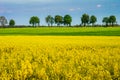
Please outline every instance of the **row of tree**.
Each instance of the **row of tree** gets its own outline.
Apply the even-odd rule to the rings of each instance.
[[[57,15],[54,17],[53,17],[50,15],[48,15],[45,19],[45,20],[48,25],[49,26],[53,26],[54,23],[58,25],[56,26],[61,26],[62,25],[67,26],[71,26],[72,18],[70,15],[65,15],[64,17],[59,15]],[[90,24],[92,24],[92,26],[95,26],[95,24],[97,21],[97,17],[93,15],[91,16],[90,16],[87,14],[83,14],[81,18],[81,26],[86,26]],[[113,15],[112,15],[108,17],[104,17],[102,21],[104,24],[105,22],[105,26],[114,26],[116,22],[116,17]],[[36,26],[40,26],[40,21],[39,17],[35,16],[32,16],[29,21],[29,24],[33,24],[31,25],[35,27]],[[4,25],[8,23],[6,18],[3,16],[0,17],[0,22],[2,26],[6,26]],[[14,26],[15,24],[15,22],[12,18],[9,22],[9,26]]]
[[[67,26],[71,26],[72,18],[70,15],[66,15],[63,17],[59,15],[57,15],[54,17],[53,17],[50,15],[48,15],[45,19],[45,20],[48,25],[49,26],[53,26],[54,23],[58,25],[56,26],[61,26],[59,25],[63,24]],[[33,25],[31,26],[39,26],[40,20],[37,16],[32,16],[30,19],[29,23]]]
[[[108,25],[113,26],[115,25],[116,22],[117,24],[116,17],[113,15],[109,16],[111,17],[104,17],[102,21],[102,22],[106,24],[106,26],[110,26]]]
[[[0,20],[1,26],[6,26],[4,25],[8,23],[6,18],[4,16],[0,16]],[[15,22],[12,18],[9,22],[9,26],[14,26],[15,24]]]
[[[89,15],[87,14],[83,14],[81,18],[82,25],[86,26],[86,24],[92,24],[93,27],[94,25],[97,21],[97,20],[96,16],[93,15],[89,17]],[[102,21],[104,24],[105,22],[105,26],[114,26],[115,24],[116,22],[117,24],[116,17],[113,15],[112,15],[108,17],[104,17]]]
[[[52,26],[54,23],[58,25],[56,26],[60,26],[62,24],[66,26],[71,26],[72,18],[70,15],[66,15],[63,17],[59,15],[57,15],[54,17],[53,17],[50,15],[48,15],[45,19],[45,20],[48,25],[48,26]],[[87,14],[83,14],[81,18],[81,26],[85,26],[91,24],[93,25],[91,26],[95,26],[95,24],[97,21],[97,17],[93,15],[91,16],[90,16]],[[104,24],[105,22],[105,26],[114,26],[116,22],[116,17],[113,15],[112,15],[108,17],[104,17],[102,21]],[[33,16],[32,18],[31,16],[30,23],[31,25],[32,23],[34,27],[35,26],[37,22],[39,24],[38,20],[39,22],[39,18],[37,16]],[[36,22],[35,20],[36,18]],[[35,19],[32,19],[33,18]]]
[[[56,15],[54,18],[50,15],[48,15],[45,19],[47,24],[48,24],[49,27],[51,25],[52,27],[53,23],[57,24],[57,26],[61,26],[59,25],[64,24],[66,26],[71,26],[72,18],[70,15],[66,15],[63,17],[59,15]]]
[[[97,19],[93,14],[90,18],[88,14],[83,14],[81,18],[81,20],[82,24],[80,24],[86,26],[88,24],[92,24],[94,27],[94,25],[97,21]]]

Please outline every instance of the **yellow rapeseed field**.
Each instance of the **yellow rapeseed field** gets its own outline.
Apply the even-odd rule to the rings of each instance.
[[[120,80],[120,37],[116,37],[98,36],[99,37],[93,36],[0,36],[0,80]]]

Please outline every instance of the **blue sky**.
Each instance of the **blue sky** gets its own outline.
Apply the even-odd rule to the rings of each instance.
[[[98,19],[97,24],[103,23],[102,22],[102,18],[107,16],[114,15],[117,17],[117,21],[120,25],[120,0],[0,0],[0,16],[5,16],[8,20],[13,19],[15,20],[17,25],[29,25],[29,20],[31,16],[37,16],[41,19],[40,20],[41,25],[47,25],[45,21],[45,17],[48,15],[52,15],[54,17],[55,15],[59,15],[63,16],[67,14],[71,15],[73,18],[73,20],[72,25],[79,24],[81,23],[80,18],[82,15],[82,14],[86,13],[90,15],[95,15]]]

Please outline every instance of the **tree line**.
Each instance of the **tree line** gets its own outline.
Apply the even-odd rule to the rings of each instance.
[[[67,14],[68,15],[63,16],[59,15],[55,15],[55,17],[53,17],[50,15],[49,14],[46,18],[45,16],[45,20],[48,25],[49,26],[53,26],[53,24],[56,24],[58,26],[64,25],[65,26],[71,26],[72,21],[72,17],[71,16]],[[91,24],[93,26],[97,25],[95,24],[97,21],[97,17],[94,15],[89,16],[88,14],[83,14],[81,18],[80,17],[81,24],[78,26],[87,26]],[[116,20],[116,16],[112,15],[108,17],[103,17],[102,21],[104,24],[104,26],[115,26],[117,22]],[[37,16],[32,16],[31,18],[30,16],[29,25],[30,23],[33,27],[40,26],[40,18]],[[7,20],[4,16],[0,16],[0,22],[1,26],[6,26],[4,25],[8,24]],[[9,26],[15,26],[15,20],[13,19],[12,18],[9,22]]]

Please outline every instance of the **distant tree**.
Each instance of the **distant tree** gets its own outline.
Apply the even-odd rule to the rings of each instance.
[[[89,15],[87,14],[83,14],[81,18],[81,21],[84,26],[87,26],[85,25],[89,23]]]
[[[50,21],[51,26],[53,26],[54,21],[55,23],[53,16],[52,18],[51,16]]]
[[[109,22],[109,17],[104,17],[102,21],[104,23],[105,23],[106,26],[108,26]]]
[[[29,21],[30,24],[33,24],[31,25],[35,27],[38,26],[39,26],[40,20],[37,16],[32,16]],[[37,24],[38,24],[39,25],[37,25]]]
[[[64,26],[64,17],[61,16],[61,19],[60,24],[62,25],[63,24]]]
[[[12,18],[9,22],[9,26],[14,26],[15,24],[15,22]]]
[[[71,26],[72,18],[70,15],[65,15],[64,18],[64,25],[66,25],[69,26],[67,25]]]
[[[63,21],[63,17],[59,15],[56,15],[55,18],[55,24],[56,22],[57,26],[60,26],[61,23],[62,25]]]
[[[113,27],[115,22],[116,24],[116,17],[113,15],[112,14],[109,18],[109,22]]]
[[[50,25],[51,23],[51,27],[52,26],[54,22],[54,18],[50,15],[49,15],[45,18],[46,22],[46,24],[47,22],[49,27]]]
[[[1,26],[5,26],[6,23],[7,25],[7,20],[4,16],[0,16],[0,20]]]
[[[45,20],[48,25],[49,27],[50,25],[50,21],[51,15],[48,15],[45,19]]]
[[[97,21],[97,19],[93,14],[90,18],[90,24],[91,22],[93,27],[94,25]]]

